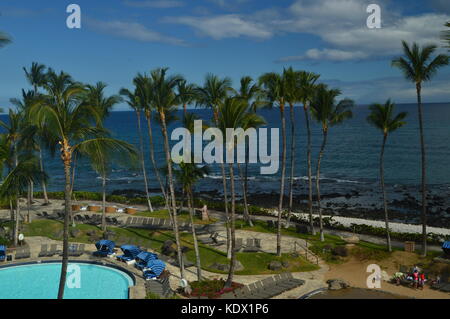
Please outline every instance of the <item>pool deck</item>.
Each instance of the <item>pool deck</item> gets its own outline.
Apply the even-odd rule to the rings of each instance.
[[[119,266],[134,275],[136,284],[130,288],[130,299],[145,299],[146,295],[145,280],[142,275],[142,271],[140,271],[133,266],[130,266],[113,258],[106,258],[96,257],[91,254],[96,250],[95,244],[85,244],[85,254],[79,257],[69,257],[69,261],[78,262],[84,261],[100,263],[104,265]],[[305,280],[305,284],[274,297],[274,299],[297,299],[301,296],[309,292],[326,286],[323,279],[325,274],[328,270],[327,264],[320,263],[320,269],[310,272],[293,273],[293,277]],[[39,236],[35,236],[26,238],[30,251],[31,257],[29,258],[0,263],[1,266],[43,261],[61,261],[61,257],[38,257],[42,244],[58,244],[58,249],[62,249],[62,242]],[[247,285],[274,275],[234,275],[234,281]],[[179,268],[170,264],[166,264],[167,270],[171,273],[170,280],[170,286],[175,291],[180,285]],[[196,266],[193,266],[185,269],[185,279],[189,281],[193,281],[197,280]],[[226,279],[227,275],[210,272],[202,270],[202,276],[209,279]]]

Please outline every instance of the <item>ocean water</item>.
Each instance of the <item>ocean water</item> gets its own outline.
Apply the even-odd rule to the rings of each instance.
[[[369,111],[367,106],[355,106],[353,118],[338,126],[330,128],[327,145],[321,168],[322,187],[324,192],[340,189],[352,190],[366,187],[373,188],[378,183],[379,171],[379,158],[382,139],[382,134],[368,123],[366,119]],[[408,111],[407,124],[389,136],[385,152],[385,182],[391,187],[405,186],[415,190],[420,183],[420,143],[418,129],[417,108],[416,104],[398,104],[397,111]],[[447,191],[450,181],[450,103],[441,104],[424,104],[424,125],[427,156],[427,182],[430,186]],[[302,107],[295,107],[296,128],[295,191],[300,194],[305,191],[307,171],[306,162],[306,128]],[[138,138],[135,112],[129,111],[111,113],[105,124],[116,137],[138,146]],[[108,191],[124,189],[144,189],[142,173],[139,168],[115,167],[108,178]],[[280,173],[272,175],[260,175],[259,164],[249,164],[250,185],[251,192],[265,193],[278,192]],[[100,191],[101,182],[87,160],[77,162],[75,190]],[[50,177],[49,190],[62,190],[64,183],[63,169],[60,159],[46,154],[45,159],[45,167]],[[197,191],[221,191],[222,185],[219,165],[210,165],[210,173],[197,187]],[[146,165],[148,169],[149,187],[156,194],[158,186],[151,164],[148,151],[148,139],[146,122],[142,117]],[[312,153],[313,173],[314,175],[318,153],[322,139],[320,127],[312,120]],[[160,164],[165,162],[160,127],[153,122],[156,162]],[[263,109],[258,112],[266,119],[268,128],[280,128],[280,117],[278,109]],[[288,109],[286,113],[287,133],[287,177],[290,171],[289,157],[291,132]],[[211,111],[204,109],[189,110],[205,120],[211,120]],[[169,131],[180,125],[176,122],[170,125]]]

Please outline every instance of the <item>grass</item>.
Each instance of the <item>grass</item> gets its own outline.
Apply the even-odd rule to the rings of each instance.
[[[319,233],[315,235],[307,234],[297,233],[294,227],[289,227],[288,229],[282,228],[282,235],[303,239],[308,241],[308,246],[311,251],[321,257],[326,263],[337,264],[344,262],[347,259],[333,254],[334,249],[339,246],[345,246],[346,242],[337,236],[325,234],[325,242],[320,241]],[[386,246],[363,241],[360,241],[354,248],[348,251],[349,256],[355,257],[361,260],[382,260],[389,257],[392,254],[387,251]],[[276,233],[276,229],[268,227],[267,223],[263,221],[254,221],[254,226],[250,227],[244,220],[238,220],[236,223],[236,228],[244,230],[266,233]],[[394,251],[400,249],[394,248]]]
[[[318,267],[310,263],[301,257],[292,256],[288,254],[278,257],[273,254],[261,252],[259,253],[237,253],[237,259],[244,265],[244,270],[235,272],[239,275],[276,274],[287,270],[293,272],[300,272],[316,270]],[[126,238],[131,243],[137,240],[142,241],[145,246],[161,254],[161,247],[166,240],[176,241],[171,231],[151,231],[143,229],[130,228],[108,227],[108,229],[116,233],[117,238]],[[63,229],[63,225],[61,221],[47,220],[37,220],[25,225],[23,233],[27,236],[42,236],[57,240],[62,239],[55,235]],[[219,273],[224,273],[210,267],[214,263],[228,264],[229,262],[225,253],[207,245],[199,244],[202,268],[209,271]],[[81,233],[75,238],[70,237],[69,241],[93,244],[87,233],[94,232],[100,237],[102,233],[100,229],[96,226],[80,224],[75,227]],[[192,262],[195,262],[195,255],[193,243],[193,236],[189,233],[180,233],[181,244],[189,248],[186,254],[187,259]],[[288,261],[289,267],[280,271],[273,271],[268,269],[268,264],[272,261]]]
[[[165,210],[159,210],[152,212],[147,211],[143,212],[139,212],[135,214],[136,216],[149,217],[165,219],[169,219],[170,217],[168,210],[163,209]],[[185,211],[182,211],[177,214],[177,220],[181,222],[190,222],[190,219],[189,212]],[[205,225],[213,223],[215,223],[217,220],[213,218],[209,218],[211,219],[207,221],[203,221],[200,217],[194,216],[194,224]]]

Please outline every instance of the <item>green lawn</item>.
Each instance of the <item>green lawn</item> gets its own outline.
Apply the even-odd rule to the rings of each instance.
[[[346,242],[339,237],[325,234],[325,241],[321,243],[319,234],[314,235],[297,233],[294,227],[289,227],[288,229],[282,228],[282,235],[299,238],[307,240],[310,250],[321,257],[325,261],[329,263],[340,263],[344,261],[343,259],[333,254],[332,251],[338,246],[345,246]],[[353,255],[358,258],[363,259],[381,260],[390,256],[390,255],[385,246],[362,241],[360,241],[356,246],[356,248],[349,251],[349,254]],[[249,227],[246,222],[242,220],[237,220],[235,226],[239,229],[267,233],[276,233],[276,229],[268,227],[267,223],[263,221],[254,221],[254,227]],[[400,250],[395,248],[394,248],[394,250]]]
[[[295,257],[285,254],[281,257],[267,253],[237,253],[237,258],[242,264],[245,269],[235,273],[238,275],[274,274],[282,271],[271,271],[267,268],[268,264],[273,260],[289,262],[289,267],[283,271],[300,272],[318,269],[316,265],[311,264],[302,257]],[[129,228],[107,227],[116,233],[117,238],[126,238],[131,242],[138,240],[142,241],[145,246],[160,253],[162,245],[166,240],[170,240],[175,241],[172,231],[151,231],[143,229]],[[25,225],[24,232],[25,236],[41,236],[48,237],[52,239],[62,240],[56,236],[63,228],[62,222],[51,220],[37,220]],[[221,272],[210,268],[211,264],[218,263],[226,264],[229,262],[225,253],[206,245],[199,244],[202,268],[209,271],[219,273]],[[77,242],[92,243],[87,234],[90,231],[95,231],[100,237],[101,233],[101,229],[95,226],[80,224],[75,226],[80,231],[80,235],[76,238],[71,238],[68,240]],[[195,255],[193,245],[193,239],[191,233],[181,233],[180,237],[183,246],[190,248],[186,255],[189,261],[195,262]]]

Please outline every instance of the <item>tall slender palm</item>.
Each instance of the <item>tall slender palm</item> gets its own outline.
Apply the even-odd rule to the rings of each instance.
[[[160,171],[156,163],[154,148],[153,136],[152,121],[152,117],[154,110],[154,106],[152,103],[152,84],[150,78],[145,74],[141,74],[139,73],[133,80],[136,90],[138,96],[143,106],[144,114],[145,118],[146,118],[149,140],[150,160],[152,164],[154,173],[160,186],[161,192],[165,200],[166,208],[169,209],[169,199],[165,188],[160,175]]]
[[[135,111],[136,115],[138,131],[139,143],[140,159],[144,182],[147,204],[149,211],[153,212],[153,208],[151,202],[149,192],[148,181],[145,163],[144,154],[143,138],[141,124],[141,113],[143,109],[143,102],[140,98],[137,89],[133,93],[127,89],[123,88],[120,90],[120,94],[126,97],[126,103]]]
[[[36,98],[39,94],[38,89],[43,87],[46,81],[46,66],[42,64],[36,63],[38,62],[33,62],[29,70],[24,67],[23,69],[29,84],[33,86],[34,94]],[[43,152],[42,150],[44,142],[38,142],[39,161],[41,174],[45,176],[45,172],[43,160]],[[41,178],[41,185],[44,197],[44,203],[48,205],[49,201],[48,198],[46,180]],[[38,130],[37,133],[43,139],[43,134],[42,130]],[[32,200],[32,188],[33,184],[31,182],[30,186],[31,190],[31,196],[30,200]]]
[[[286,85],[286,101],[289,105],[290,113],[291,141],[290,158],[290,166],[289,189],[289,200],[287,218],[285,227],[288,228],[289,227],[293,204],[293,188],[294,184],[295,164],[295,152],[296,148],[295,127],[295,115],[294,106],[299,100],[298,80],[299,76],[299,72],[294,71],[292,67],[283,70],[283,77],[285,81]]]
[[[102,114],[99,113],[97,108],[82,102],[85,91],[84,86],[74,81],[67,73],[61,72],[58,74],[52,70],[48,71],[48,80],[44,86],[46,93],[46,99],[41,103],[37,104],[30,108],[28,115],[35,125],[44,125],[53,138],[52,141],[59,141],[54,146],[59,146],[61,159],[64,167],[65,185],[65,208],[63,234],[63,249],[61,273],[58,294],[58,299],[63,299],[67,273],[68,257],[69,221],[71,213],[71,173],[73,152],[78,150],[82,151],[83,147],[92,143],[104,143],[110,147],[117,146],[117,151],[121,151],[120,146],[115,139],[106,137],[105,130],[100,126]]]
[[[236,95],[236,96],[242,99],[247,102],[248,107],[248,111],[255,113],[258,108],[263,105],[262,98],[262,93],[261,89],[257,83],[254,83],[253,79],[249,76],[243,76],[240,81],[240,87]],[[254,227],[253,226],[248,206],[248,175],[249,153],[249,144],[245,142],[246,148],[245,166],[243,172],[238,162],[238,168],[242,182],[243,195],[244,205],[244,218],[248,222],[250,227]],[[260,125],[264,125],[261,123],[249,123],[249,127],[242,129],[246,129],[251,127],[255,128]]]
[[[220,113],[219,107],[231,92],[235,91],[231,88],[232,83],[230,78],[226,77],[222,79],[215,75],[207,73],[203,87],[196,88],[197,104],[212,110],[213,114],[213,122],[217,127]],[[227,257],[231,260],[231,238],[229,222],[230,224],[230,217],[228,203],[228,194],[226,176],[226,171],[224,163],[221,163],[221,168],[224,196],[225,212],[227,220],[226,226],[227,228]]]
[[[311,138],[310,117],[309,106],[315,92],[315,84],[319,77],[320,76],[311,72],[303,71],[298,72],[299,98],[303,106],[307,132],[307,163],[308,185],[308,203],[309,219],[311,231],[312,234],[315,235],[314,223],[313,218],[313,210],[312,181],[312,175],[311,152]]]
[[[430,81],[439,69],[449,64],[449,55],[440,54],[433,58],[432,56],[437,47],[434,45],[429,45],[421,47],[415,42],[410,47],[406,41],[402,41],[404,56],[396,58],[392,60],[392,66],[400,69],[406,79],[414,83],[416,88],[417,98],[421,152],[421,168],[422,180],[421,184],[422,202],[422,210],[421,214],[422,224],[423,248],[423,256],[427,255],[427,233],[426,228],[427,224],[426,179],[426,159],[424,135],[423,125],[422,104],[422,95],[421,97],[422,83]]]
[[[193,103],[194,101],[195,103],[197,90],[196,85],[192,84],[188,84],[186,80],[183,80],[178,83],[177,89],[180,96],[180,101],[183,107],[183,116],[186,116],[187,112],[187,105]]]
[[[247,122],[259,122],[263,121],[256,113],[248,112],[248,105],[246,101],[240,98],[233,97],[231,98],[226,98],[224,102],[219,105],[219,114],[218,127],[225,135],[228,129],[233,129],[242,128],[248,126]],[[229,271],[225,287],[231,287],[233,280],[236,262],[235,235],[235,185],[234,168],[233,163],[229,163],[230,188],[231,192],[231,205],[230,224],[231,246],[231,257]],[[225,144],[226,152],[229,152],[236,148],[236,145],[242,140],[243,136],[237,136],[237,141],[235,138],[227,140]]]
[[[324,85],[318,85],[315,95],[312,101],[311,112],[314,119],[320,124],[322,129],[323,139],[317,161],[316,180],[317,202],[318,206],[320,237],[321,241],[325,241],[324,236],[320,190],[320,175],[321,161],[323,157],[327,141],[328,133],[330,127],[340,124],[345,120],[352,117],[352,113],[351,109],[354,105],[353,101],[349,99],[340,100],[336,105],[336,97],[342,93],[337,89],[329,89]]]
[[[6,142],[9,149],[8,154],[9,159],[7,162],[8,172],[11,172],[19,163],[19,148],[21,140],[23,136],[24,130],[24,119],[22,115],[22,112],[19,108],[16,112],[10,109],[9,111],[7,123],[0,121],[0,126],[6,131],[5,136]],[[9,201],[11,219],[17,220],[12,200]],[[15,229],[15,238],[17,234],[16,232],[17,226]]]
[[[196,259],[197,275],[198,281],[202,281],[201,265],[200,252],[195,228],[194,219],[194,206],[193,187],[195,183],[209,173],[208,167],[204,166],[199,166],[191,161],[191,163],[186,163],[182,162],[174,166],[174,174],[177,181],[182,187],[185,192],[187,196],[189,213],[192,233],[193,234],[194,248]],[[185,115],[188,116],[188,113]]]
[[[386,235],[388,251],[392,251],[389,224],[389,218],[387,204],[387,199],[384,178],[384,154],[386,142],[389,134],[406,124],[404,120],[407,115],[406,111],[394,114],[395,104],[389,100],[384,104],[373,104],[368,107],[372,111],[367,118],[368,122],[376,128],[382,131],[383,135],[380,157],[380,179],[383,198],[383,202],[385,218]]]
[[[450,22],[447,22],[445,25],[448,29],[442,32],[442,39],[446,42],[447,42],[446,48],[447,47],[450,51]]]
[[[282,127],[282,153],[281,157],[282,163],[279,201],[278,210],[277,244],[277,255],[281,257],[281,222],[283,206],[283,201],[285,190],[286,153],[286,123],[285,119],[286,87],[285,79],[280,75],[276,73],[267,73],[260,76],[259,83],[263,88],[268,102],[271,106],[275,106],[275,104],[279,107]]]
[[[131,167],[138,157],[138,153],[132,145],[122,141],[117,141],[113,144],[103,142],[103,140],[97,140],[91,143],[81,144],[79,149],[81,153],[86,154],[90,161],[93,169],[99,174],[102,182],[102,221],[101,226],[103,231],[106,231],[106,186],[107,178],[111,170],[111,166],[114,164]],[[104,136],[108,136],[107,131]]]
[[[182,77],[177,75],[167,76],[167,68],[159,68],[151,71],[152,91],[152,101],[159,115],[161,123],[161,128],[164,144],[164,148],[167,166],[169,189],[169,201],[174,233],[177,247],[178,262],[180,269],[180,275],[183,280],[184,278],[184,268],[179,231],[178,227],[176,203],[175,193],[173,179],[173,173],[171,156],[169,151],[170,145],[169,145],[167,125],[166,119],[167,113],[180,104],[180,99],[175,90],[179,82],[183,80]]]

